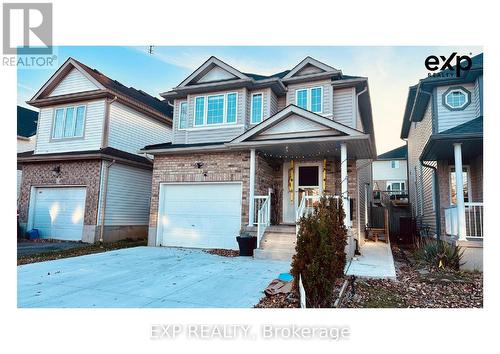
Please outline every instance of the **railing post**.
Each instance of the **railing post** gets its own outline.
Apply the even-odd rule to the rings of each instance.
[[[455,175],[456,195],[456,200],[458,219],[458,240],[466,240],[466,231],[465,208],[464,200],[463,181],[463,175],[462,158],[461,143],[453,143],[454,149]]]
[[[249,217],[248,226],[253,226],[255,213],[254,199],[255,189],[255,163],[256,165],[255,149],[251,149],[250,152],[250,165],[249,188],[249,211],[248,215]]]

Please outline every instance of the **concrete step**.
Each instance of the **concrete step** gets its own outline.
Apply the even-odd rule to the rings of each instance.
[[[257,259],[278,260],[286,261],[290,261],[291,263],[292,258],[295,253],[295,251],[273,250],[269,250],[255,249],[254,252],[254,258]]]
[[[294,249],[296,245],[296,240],[294,239],[277,239],[275,238],[267,239],[266,238],[262,240],[260,244],[260,248],[264,249],[269,248],[279,248],[290,249]]]
[[[266,232],[275,233],[284,233],[295,234],[296,230],[296,229],[295,225],[270,225],[272,226],[267,227]]]

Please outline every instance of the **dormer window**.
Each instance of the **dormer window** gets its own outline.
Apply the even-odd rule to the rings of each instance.
[[[322,87],[312,87],[314,88],[300,89],[296,90],[296,105],[301,108],[308,110],[315,113],[322,113],[323,107],[323,91]]]
[[[443,96],[443,104],[450,110],[462,110],[466,108],[470,104],[471,96],[469,91],[462,87],[452,87],[445,92]]]
[[[84,132],[85,110],[86,106],[74,106],[70,107],[60,108],[55,109],[54,117],[53,122],[52,139],[57,139],[74,138],[83,137]]]

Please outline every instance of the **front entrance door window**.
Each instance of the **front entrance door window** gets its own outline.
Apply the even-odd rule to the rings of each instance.
[[[319,166],[298,166],[298,205],[300,205],[301,201],[304,196],[320,196],[320,179]],[[306,207],[312,207],[314,201],[310,199],[306,201]]]

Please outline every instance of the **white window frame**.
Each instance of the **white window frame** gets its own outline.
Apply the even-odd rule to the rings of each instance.
[[[182,131],[187,129],[189,125],[188,120],[189,115],[188,114],[189,107],[187,99],[179,102],[179,110],[178,119],[179,121],[178,126],[178,130]],[[181,128],[181,120],[182,104],[186,104],[187,105],[186,110],[186,124],[185,128]]]
[[[446,92],[445,99],[445,105],[450,108],[453,109],[461,109],[468,105],[469,103],[469,96],[467,92],[460,88],[455,88],[457,89],[453,89],[447,93]],[[465,97],[464,103],[462,105],[454,107],[448,103],[448,96],[449,96],[455,92],[459,92],[462,93]]]
[[[463,165],[462,168],[467,170],[467,179],[468,197],[469,201],[467,202],[471,202],[472,200],[471,176],[470,172],[471,170],[469,165]],[[456,172],[455,165],[449,165],[448,172],[449,193],[449,201],[450,205],[455,205],[452,201],[452,176],[451,174],[453,169],[455,169],[455,174]]]
[[[400,167],[400,161],[398,160],[392,160],[390,161],[391,167],[391,169],[399,169]],[[393,164],[394,162],[394,166],[393,168]]]
[[[205,127],[203,128],[231,125],[236,125],[238,121],[238,102],[239,92],[228,92],[222,93],[215,94],[194,96],[194,101],[193,124],[193,127]],[[208,124],[208,98],[217,96],[223,96],[223,123],[218,123]],[[227,96],[230,94],[236,94],[236,118],[234,122],[227,122]],[[203,124],[196,124],[196,100],[199,98],[204,98],[204,107]]]
[[[400,186],[400,188],[401,188],[401,183],[406,185],[403,187],[407,187],[405,181],[397,180],[393,180],[395,181],[387,181],[386,184],[386,190],[390,190],[393,191],[392,186],[393,183],[398,183]],[[407,189],[399,189],[400,190],[397,190],[402,192],[406,190]],[[391,186],[391,189],[388,189],[389,186]]]
[[[85,128],[87,116],[87,104],[79,104],[81,105],[68,106],[64,106],[54,107],[53,111],[52,124],[50,139],[52,141],[56,141],[76,139],[83,139],[85,135]],[[73,115],[75,127],[76,130],[76,119],[77,109],[83,107],[84,109],[82,135],[75,135],[67,137],[64,136],[66,120],[66,110],[73,108]],[[56,118],[56,114],[58,110],[63,110],[63,121],[62,132],[63,132],[61,137],[54,137],[55,130],[56,128],[56,124],[55,120]]]
[[[322,114],[324,110],[324,95],[323,86],[313,86],[315,87],[303,88],[299,88],[295,90],[295,105],[298,106],[298,92],[301,91],[306,91],[307,105],[307,110],[317,114]],[[312,106],[312,90],[315,89],[320,89],[321,93],[320,95],[321,99],[321,108],[319,112],[313,112],[311,108]]]
[[[256,92],[251,94],[250,107],[250,123],[251,125],[255,125],[259,124],[264,121],[264,93],[262,92]],[[261,118],[259,122],[252,122],[253,113],[254,109],[253,104],[253,97],[257,95],[261,95],[262,98],[261,103]]]

